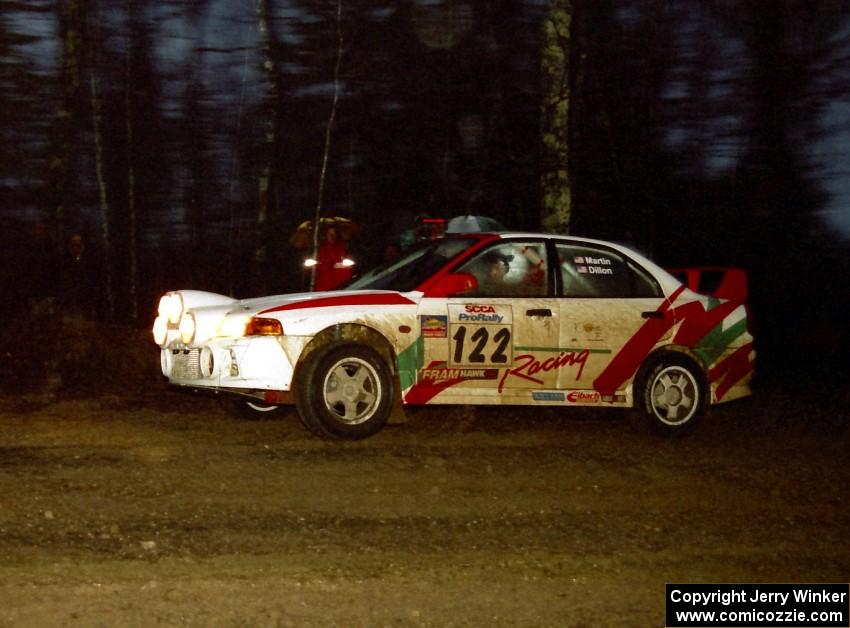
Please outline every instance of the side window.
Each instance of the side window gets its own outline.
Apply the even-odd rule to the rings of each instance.
[[[512,297],[547,296],[547,275],[546,248],[543,242],[513,242],[501,243],[489,247],[461,266],[457,271],[474,274],[478,282],[478,289],[469,296],[491,296]]]
[[[618,298],[653,297],[661,295],[660,288],[651,276],[633,263],[614,251],[585,245],[557,245],[558,259],[564,295],[568,297],[583,298]]]

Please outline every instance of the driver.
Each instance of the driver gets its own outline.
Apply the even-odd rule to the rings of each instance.
[[[481,286],[482,291],[486,294],[499,294],[504,293],[509,289],[505,282],[505,277],[509,271],[510,263],[514,256],[505,254],[497,250],[486,252],[482,259],[486,268],[486,274]]]

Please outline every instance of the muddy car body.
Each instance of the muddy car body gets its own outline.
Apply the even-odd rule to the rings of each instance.
[[[379,431],[394,412],[402,414],[404,405],[441,404],[517,404],[522,405],[632,407],[642,411],[652,426],[666,432],[684,432],[691,428],[707,406],[749,395],[755,357],[746,308],[739,302],[696,293],[639,253],[610,242],[544,234],[496,233],[450,236],[417,248],[391,265],[364,274],[342,290],[238,300],[207,292],[179,290],[163,296],[153,334],[161,350],[161,370],[172,384],[196,390],[240,395],[246,407],[267,412],[294,403],[305,426],[318,435],[335,438],[363,438]],[[496,286],[489,265],[497,257],[502,265]]]

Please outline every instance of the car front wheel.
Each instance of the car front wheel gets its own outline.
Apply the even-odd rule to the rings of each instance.
[[[285,414],[287,406],[278,405],[272,405],[257,401],[247,401],[243,399],[227,399],[224,403],[233,414],[244,419],[253,420],[260,420],[277,418]]]
[[[686,433],[692,429],[705,410],[707,394],[707,386],[701,371],[686,357],[670,356],[660,360],[649,369],[642,381],[641,400],[645,416],[653,428],[664,433],[673,434]]]
[[[318,350],[309,356],[303,366],[295,393],[297,409],[305,426],[312,432],[323,437],[346,439],[361,439],[373,435],[382,429],[389,418],[393,399],[393,388],[390,370],[385,360],[370,347],[353,343]]]

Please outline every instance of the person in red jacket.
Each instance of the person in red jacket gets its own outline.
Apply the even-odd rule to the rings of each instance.
[[[315,283],[315,291],[333,290],[351,278],[352,270],[345,243],[340,237],[338,231],[333,227],[329,227],[325,233],[325,240],[318,249]]]

